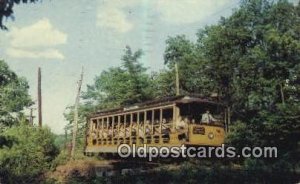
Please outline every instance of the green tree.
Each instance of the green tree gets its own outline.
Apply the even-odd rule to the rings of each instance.
[[[1,115],[0,122],[0,131],[4,128],[10,126],[18,121],[18,117],[20,117],[22,113],[20,112],[26,107],[27,107],[32,104],[32,102],[28,93],[29,86],[28,85],[27,81],[23,78],[18,77],[14,72],[10,70],[8,66],[4,61],[0,60],[0,117]]]
[[[11,17],[13,19],[14,19],[13,14],[13,8],[15,4],[26,3],[34,3],[40,0],[0,0],[0,29],[8,30],[6,29],[8,28],[4,25],[3,24],[3,20],[6,16],[6,18]]]
[[[299,71],[300,45],[299,28],[299,15],[297,12],[297,7],[286,1],[279,1],[272,4],[268,1],[258,0],[253,1],[245,1],[240,8],[232,16],[227,19],[222,19],[216,31],[212,36],[208,28],[207,33],[200,41],[207,58],[216,58],[216,60],[211,60],[214,76],[224,75],[228,82],[224,87],[223,93],[228,103],[234,109],[233,120],[240,122],[231,126],[232,130],[228,137],[228,142],[233,145],[239,148],[246,145],[251,146],[276,146],[278,149],[279,159],[275,160],[261,160],[260,162],[245,160],[245,167],[249,166],[253,167],[253,164],[265,164],[266,168],[271,170],[295,168],[299,163],[299,158],[295,155],[299,154],[299,142],[296,137],[300,137],[299,116],[299,100],[296,99],[299,94],[299,84],[297,71]],[[223,69],[219,70],[220,63],[229,69],[227,70]],[[222,86],[223,80],[218,80],[218,85]],[[218,37],[222,39],[219,43],[217,40]],[[216,39],[210,40],[214,35]],[[222,47],[221,51],[217,49]]]
[[[86,126],[86,122],[85,118],[91,113],[103,109],[107,109],[119,107],[141,102],[153,98],[153,84],[149,76],[146,72],[147,70],[139,61],[142,55],[142,51],[140,50],[133,52],[129,46],[126,46],[125,53],[121,59],[123,64],[119,67],[112,67],[107,70],[103,71],[100,75],[96,77],[93,84],[87,86],[87,91],[82,93],[83,104],[79,108],[79,128],[78,145],[82,147],[84,143],[85,137]],[[70,126],[73,122],[73,106],[67,108],[69,112],[65,113],[65,118],[71,123],[66,127],[69,131]]]
[[[168,64],[169,68],[173,71],[175,78],[175,94],[178,95],[180,94],[180,89],[184,86],[179,84],[184,84],[183,80],[184,78],[182,75],[181,67],[179,66],[185,66],[181,63],[189,61],[192,61],[194,57],[193,52],[194,51],[193,46],[194,46],[184,35],[180,35],[180,36],[173,37],[169,37],[166,41],[166,47],[164,55],[165,64]]]
[[[160,70],[162,71],[154,72],[151,75],[151,82],[154,84],[152,85],[153,95],[156,99],[157,98],[168,96],[174,96],[175,94],[176,89],[175,88],[175,76],[173,71],[167,70]]]
[[[240,159],[245,165],[254,168],[254,164],[264,164],[265,168],[273,170],[299,166],[299,160],[297,156],[299,152],[299,142],[296,137],[300,137],[299,116],[299,69],[300,53],[299,4],[296,6],[284,0],[274,2],[265,0],[246,0],[241,3],[240,8],[234,11],[232,15],[227,18],[221,18],[218,24],[206,27],[197,33],[198,38],[197,43],[193,44],[183,36],[179,36],[168,39],[165,54],[165,59],[170,65],[178,62],[181,90],[188,92],[217,92],[219,97],[232,109],[232,120],[231,131],[227,138],[228,143],[239,148],[246,146],[278,146],[280,159],[270,161],[266,160],[258,161],[251,159],[244,160]],[[164,78],[165,72],[156,78],[164,84],[171,79]],[[195,89],[195,85],[202,86]]]
[[[87,91],[83,94],[83,98],[90,104],[94,104],[98,109],[105,108],[110,108],[141,102],[145,100],[150,99],[152,95],[150,78],[146,71],[146,70],[138,60],[142,55],[141,49],[133,53],[128,45],[125,50],[125,53],[122,59],[123,62],[121,67],[113,67],[107,70],[102,72],[100,76],[96,77],[94,85],[88,85]]]
[[[177,63],[178,68],[179,84],[181,93],[199,93],[205,95],[209,95],[217,90],[215,82],[211,78],[209,74],[210,70],[210,65],[204,57],[199,46],[194,43],[190,41],[183,35],[173,37],[169,37],[166,42],[166,47],[164,55],[165,64],[169,65],[168,66],[169,70],[162,73],[161,79],[164,76],[169,76],[169,80],[167,77],[165,83],[168,85],[173,85],[174,92],[175,94],[175,77],[176,69],[175,64]]]
[[[208,27],[198,33],[198,44],[209,65],[210,70],[208,74],[216,82],[218,90],[225,101],[232,106],[233,110],[237,112],[235,116],[245,117],[246,111],[258,112],[261,108],[268,109],[272,108],[279,100],[283,103],[286,97],[285,92],[286,82],[291,76],[291,72],[296,67],[299,56],[299,29],[297,28],[299,24],[295,7],[284,0],[272,5],[269,1],[257,0],[251,1],[245,1],[241,6],[233,15],[226,19],[223,17],[218,25]],[[285,21],[284,29],[279,26],[284,19]]]
[[[125,97],[125,101],[121,103],[126,105],[135,103],[142,102],[150,98],[152,91],[149,90],[151,86],[149,85],[150,83],[150,79],[148,74],[146,74],[147,68],[143,67],[142,63],[138,61],[142,56],[143,53],[141,49],[133,53],[130,47],[126,45],[125,53],[122,58],[124,70],[126,75],[128,75],[128,88],[127,93]]]

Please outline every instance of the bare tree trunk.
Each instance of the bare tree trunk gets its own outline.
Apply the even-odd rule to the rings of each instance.
[[[41,86],[41,69],[39,66],[38,71],[38,123],[39,127],[42,127],[42,101]]]
[[[80,96],[81,87],[83,78],[83,67],[82,69],[81,76],[79,81],[78,82],[77,96],[76,97],[74,111],[74,115],[73,130],[72,145],[71,154],[71,158],[74,159],[75,153],[76,141],[78,126],[78,108]]]
[[[179,76],[178,65],[176,61],[175,64],[175,68],[176,82],[176,96],[180,95],[179,84]]]

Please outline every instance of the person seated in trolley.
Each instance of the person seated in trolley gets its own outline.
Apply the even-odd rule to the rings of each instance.
[[[125,137],[129,137],[130,135],[130,127],[129,123],[126,123],[125,128]]]
[[[110,126],[108,130],[108,138],[112,138],[113,136],[113,130],[111,126]]]
[[[131,136],[136,136],[137,132],[137,123],[135,122],[133,122],[131,128]]]
[[[183,119],[182,117],[179,117],[179,119],[175,124],[175,128],[177,131],[178,132],[179,132],[182,137],[183,134],[185,138],[188,138],[188,125],[189,121],[187,117]]]
[[[209,124],[217,121],[218,120],[214,118],[210,113],[209,109],[208,108],[204,114],[202,114],[201,123],[205,123]]]
[[[95,130],[93,130],[91,134],[93,140],[96,140],[97,138],[97,134]]]
[[[145,126],[145,133],[146,135],[150,135],[151,133],[151,127],[150,122],[151,121],[147,120]]]
[[[160,121],[159,120],[155,120],[154,124],[153,129],[154,134],[160,134],[161,132],[160,125]]]
[[[103,135],[102,134],[103,130],[101,129],[99,129],[98,134],[98,138],[100,138],[100,139],[104,137],[102,137]]]
[[[143,124],[141,121],[138,132],[139,134],[140,139],[141,138],[145,138],[144,137]]]
[[[164,118],[162,119],[161,132],[163,134],[169,134],[170,132],[170,125],[167,124],[167,120]]]
[[[113,136],[114,138],[118,138],[118,130],[116,126],[114,129],[113,127]]]
[[[191,122],[191,124],[195,124],[196,123],[195,119],[192,119]]]
[[[123,124],[121,126],[120,124],[119,131],[119,138],[123,138],[125,135],[125,128]]]
[[[107,129],[103,129],[105,130],[102,130],[102,136],[103,138],[107,138],[108,137],[108,133]]]
[[[187,128],[188,126],[188,118],[184,118],[184,119],[181,117],[180,116],[178,121],[176,121],[175,125],[175,129],[178,130],[182,130]]]

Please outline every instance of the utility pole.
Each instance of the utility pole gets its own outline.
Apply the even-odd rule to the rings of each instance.
[[[39,66],[38,71],[38,123],[39,127],[42,127],[42,101],[41,86],[41,69]]]
[[[176,96],[179,96],[180,95],[179,86],[179,76],[178,65],[176,61],[175,63],[175,68],[176,82]]]
[[[82,84],[83,76],[83,68],[82,66],[82,70],[81,74],[80,79],[78,82],[77,96],[76,97],[74,109],[74,115],[73,130],[72,145],[71,154],[71,158],[74,159],[75,153],[76,139],[77,135],[78,123],[78,108],[80,97],[81,88]]]

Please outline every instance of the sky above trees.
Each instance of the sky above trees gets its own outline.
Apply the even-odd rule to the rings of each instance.
[[[239,0],[228,0],[200,1],[196,0],[184,1],[163,0],[165,1],[135,0],[121,1],[113,0],[83,1],[75,3],[71,1],[46,0],[40,3],[15,6],[14,11],[15,21],[8,20],[3,22],[10,30],[0,32],[0,59],[4,59],[8,64],[18,75],[26,77],[29,82],[31,95],[36,101],[37,68],[42,66],[42,74],[44,123],[50,127],[56,133],[62,133],[66,122],[63,116],[66,107],[74,103],[76,92],[76,82],[79,78],[81,67],[85,67],[84,85],[92,83],[94,78],[104,70],[110,67],[120,65],[125,46],[129,45],[133,50],[141,49],[145,52],[141,59],[142,63],[152,71],[164,68],[163,54],[166,46],[164,41],[170,36],[185,34],[190,40],[195,40],[197,30],[218,22],[221,16],[227,17],[239,4]]]

